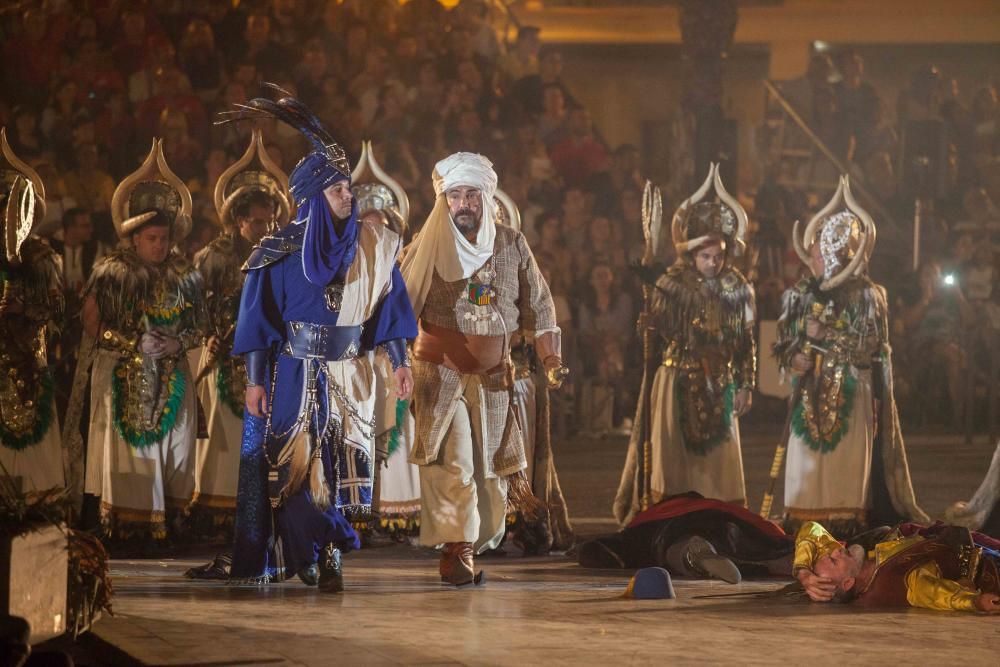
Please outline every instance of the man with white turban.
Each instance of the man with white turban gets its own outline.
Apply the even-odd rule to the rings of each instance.
[[[416,438],[409,458],[421,468],[421,543],[430,546],[444,545],[440,565],[441,580],[458,586],[481,581],[482,573],[475,570],[474,555],[496,547],[503,538],[508,500],[513,507],[529,511],[538,508],[524,472],[526,461],[522,435],[515,418],[511,398],[510,339],[517,332],[532,340],[553,385],[558,385],[564,373],[554,306],[548,287],[521,232],[496,223],[497,176],[489,160],[477,154],[457,153],[437,163],[432,177],[437,200],[426,223],[405,254],[401,270],[421,329],[414,345],[413,361]]]

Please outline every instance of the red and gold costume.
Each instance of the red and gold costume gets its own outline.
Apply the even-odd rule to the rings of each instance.
[[[889,533],[867,553],[867,559],[876,561],[871,576],[860,578],[855,585],[856,592],[855,604],[873,607],[911,606],[944,611],[976,611],[975,600],[980,592],[1000,593],[996,556],[991,556],[980,543],[989,539],[963,528],[938,524],[925,528],[912,524],[903,524]],[[793,573],[801,569],[812,569],[819,558],[843,547],[821,524],[809,521],[803,524],[797,532]],[[990,545],[995,548],[997,544],[993,541]]]

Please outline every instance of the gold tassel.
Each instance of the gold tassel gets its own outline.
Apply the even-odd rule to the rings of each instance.
[[[523,470],[515,473],[507,478],[508,483],[507,504],[507,512],[521,512],[525,519],[531,521],[547,514],[547,508],[544,502],[533,495],[531,487]]]
[[[509,353],[508,354],[503,362],[504,366],[503,388],[509,391],[514,387],[515,381],[515,367]]]
[[[310,474],[310,489],[313,505],[322,510],[326,510],[331,504],[329,485],[327,484],[323,460],[320,453],[321,449],[317,448],[316,453],[312,460]]]
[[[287,447],[290,448],[289,469],[289,479],[282,491],[283,498],[288,498],[299,490],[309,474],[312,446],[312,439],[308,432],[307,426],[303,425],[301,429],[292,439]]]

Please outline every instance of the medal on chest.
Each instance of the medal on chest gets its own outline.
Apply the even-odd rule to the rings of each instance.
[[[474,273],[467,284],[467,301],[474,306],[471,312],[465,312],[464,319],[477,322],[495,321],[499,316],[494,308],[489,307],[494,305],[497,297],[497,293],[494,284],[497,277],[497,272],[491,261]]]
[[[491,264],[487,264],[476,272],[470,280],[468,284],[468,301],[474,305],[481,306],[487,306],[491,304],[496,294],[493,284],[497,275],[495,268]]]

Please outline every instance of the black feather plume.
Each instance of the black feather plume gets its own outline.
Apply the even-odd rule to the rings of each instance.
[[[276,101],[263,97],[253,98],[246,103],[235,105],[236,109],[218,114],[221,118],[214,123],[219,125],[253,119],[274,118],[294,128],[305,136],[315,152],[324,153],[339,171],[349,177],[350,167],[345,150],[326,129],[318,117],[304,104],[278,85],[268,82],[262,82],[261,86],[266,90],[276,92],[279,97]]]
[[[657,281],[664,272],[667,266],[660,262],[654,262],[651,266],[646,266],[639,262],[635,261],[630,263],[628,267],[639,280],[644,284],[650,286],[656,286]]]

